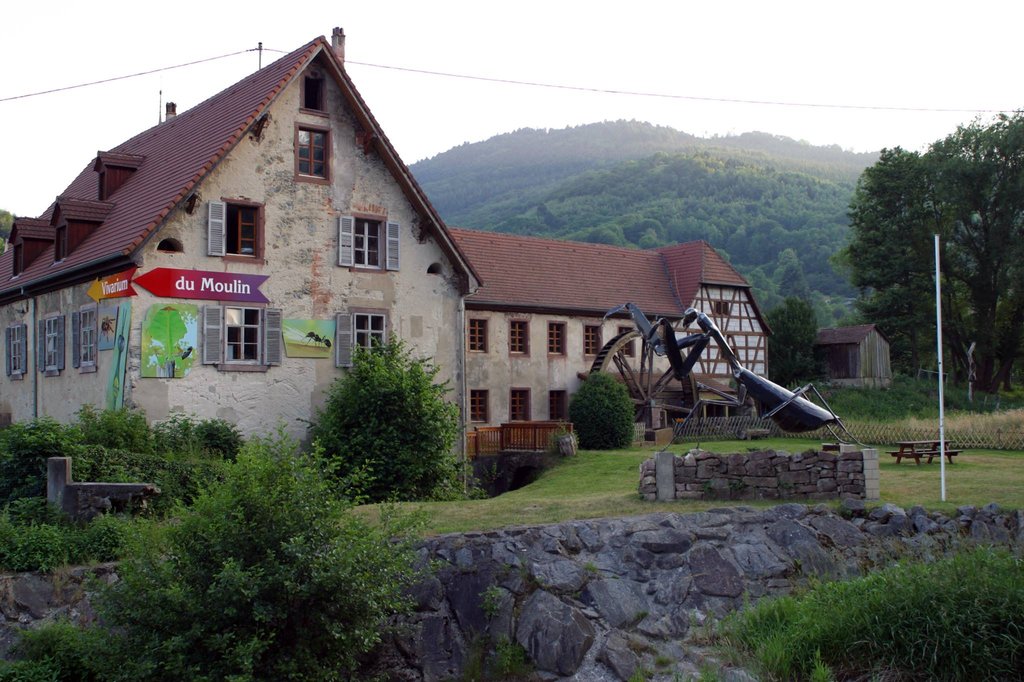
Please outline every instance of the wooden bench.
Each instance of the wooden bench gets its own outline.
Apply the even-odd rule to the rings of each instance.
[[[913,446],[905,447],[901,445],[900,449],[895,451],[887,451],[890,456],[897,458],[897,463],[900,463],[903,458],[913,459],[918,466],[921,462],[921,458],[925,458],[928,464],[932,463],[933,459],[940,456],[940,450],[936,447],[922,448]],[[952,458],[960,454],[961,450],[954,450],[946,449],[945,452],[948,463],[953,464]]]

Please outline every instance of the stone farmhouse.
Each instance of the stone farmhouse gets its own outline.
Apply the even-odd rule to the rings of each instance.
[[[101,407],[135,406],[157,421],[176,411],[226,419],[247,432],[264,432],[281,423],[300,436],[329,385],[351,361],[351,349],[395,333],[420,354],[432,356],[456,391],[452,398],[462,404],[462,333],[463,297],[477,287],[477,276],[372,115],[344,69],[344,32],[336,28],[331,43],[320,37],[179,115],[168,103],[166,121],[95,157],[39,218],[16,218],[6,252],[0,258],[0,326],[4,331],[5,376],[0,383],[0,414],[16,421],[47,415],[66,422],[86,402]]]
[[[638,374],[639,339],[619,336],[635,328],[629,318],[619,315],[604,319],[605,313],[629,301],[639,306],[649,318],[664,317],[677,322],[689,306],[707,313],[721,329],[742,364],[762,376],[767,373],[767,327],[747,281],[703,240],[652,250],[642,250],[450,228],[450,232],[484,280],[478,290],[466,298],[466,378],[469,403],[468,422],[481,426],[520,420],[564,420],[569,398],[591,370],[610,371],[631,383],[620,368],[622,363]],[[693,404],[698,382],[727,391],[731,372],[714,347],[710,345],[695,369],[690,385],[644,395],[662,406]],[[651,415],[653,427],[667,426],[672,415],[663,411]],[[655,376],[668,372],[667,360],[655,365]]]
[[[607,371],[636,356],[637,342],[618,335],[632,326],[626,317],[602,319],[605,312],[630,300],[650,315],[678,320],[689,305],[712,315],[748,368],[763,375],[767,368],[765,324],[747,282],[704,241],[645,251],[447,228],[396,152],[344,70],[344,32],[335,28],[331,41],[318,38],[181,114],[169,103],[164,122],[107,151],[100,151],[40,217],[16,217],[5,254],[0,255],[0,327],[4,332],[5,377],[0,378],[0,422],[46,416],[69,422],[81,406],[142,408],[154,422],[179,412],[226,419],[247,433],[265,432],[279,424],[301,437],[332,383],[351,363],[352,349],[395,335],[419,355],[433,358],[469,425],[494,425],[505,421],[563,419],[572,393],[599,359]],[[696,368],[701,381],[726,383],[730,374],[712,349]],[[693,384],[668,397],[668,402],[691,399],[698,388]]]

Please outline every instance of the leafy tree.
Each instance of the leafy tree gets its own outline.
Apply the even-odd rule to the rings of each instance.
[[[771,379],[781,385],[790,386],[800,382],[814,379],[821,375],[821,370],[814,354],[814,345],[818,327],[813,307],[807,300],[787,296],[782,305],[768,312],[767,317],[772,333],[768,340]]]
[[[934,294],[932,233],[941,228],[936,215],[934,193],[928,182],[926,168],[927,161],[921,155],[898,148],[882,151],[879,162],[865,171],[858,185],[851,207],[851,240],[840,258],[849,271],[852,283],[864,292],[856,304],[864,321],[878,324],[891,342],[891,358],[894,368],[910,374],[923,365],[934,346]]]
[[[371,526],[353,514],[335,493],[316,456],[302,455],[294,442],[283,436],[249,442],[227,471],[224,482],[201,495],[176,523],[167,528],[164,542],[145,542],[138,556],[120,566],[120,581],[102,591],[97,604],[109,631],[111,656],[123,656],[112,679],[184,680],[347,680],[361,655],[379,642],[391,616],[410,607],[408,589],[416,577],[412,547],[403,540],[409,530],[385,512],[382,526]]]
[[[878,164],[865,173],[851,207],[853,234],[846,256],[855,284],[865,289],[864,311],[877,313],[881,326],[902,354],[918,355],[918,345],[913,337],[905,344],[898,332],[930,326],[926,321],[930,306],[932,234],[939,234],[942,240],[944,335],[961,376],[966,375],[968,346],[976,341],[977,388],[990,391],[1009,386],[1012,370],[1024,340],[1024,114],[1002,115],[986,126],[977,121],[934,143],[923,156],[898,150],[884,152]]]
[[[331,386],[325,407],[317,416],[311,435],[323,448],[338,475],[370,500],[414,500],[454,496],[458,490],[458,465],[452,452],[458,432],[458,409],[445,400],[448,384],[433,383],[439,369],[427,360],[414,358],[401,340],[393,339],[371,350],[356,349],[353,368]]]
[[[9,235],[12,227],[14,218],[13,214],[5,210],[0,209],[0,238],[6,239]]]
[[[628,446],[632,440],[634,425],[634,406],[626,386],[607,373],[595,372],[590,374],[579,390],[575,393],[569,406],[569,417],[579,438],[580,447],[587,449],[612,449]]]
[[[778,286],[779,291],[786,297],[794,297],[806,301],[810,299],[811,295],[803,270],[796,252],[793,248],[787,248],[780,253],[774,279]]]

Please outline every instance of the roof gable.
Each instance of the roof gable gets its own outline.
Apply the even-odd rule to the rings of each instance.
[[[117,191],[101,224],[61,262],[54,264],[52,246],[23,271],[17,283],[11,282],[13,259],[10,249],[0,257],[0,297],[19,297],[19,288],[33,284],[43,288],[52,282],[91,278],[100,268],[124,265],[154,233],[173,210],[185,201],[209,173],[245,135],[289,83],[315,59],[335,76],[347,101],[413,206],[425,217],[424,228],[439,240],[465,281],[467,289],[475,285],[475,273],[447,234],[444,224],[389,143],[325,38],[319,37],[197,105],[141,133],[93,159],[41,217],[49,223],[58,207],[66,213],[69,200],[96,202],[100,172],[106,167],[135,168],[129,179]],[[77,203],[74,210],[89,213],[85,203]]]
[[[818,330],[815,345],[826,345],[859,344],[873,332],[877,333],[887,342],[889,341],[874,324],[866,324],[833,328],[827,328]]]

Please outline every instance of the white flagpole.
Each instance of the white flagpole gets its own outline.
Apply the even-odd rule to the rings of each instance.
[[[941,501],[945,502],[946,498],[945,471],[944,407],[943,354],[942,329],[941,298],[939,236],[935,233],[934,238],[935,268],[936,314],[937,338],[938,370],[939,431],[939,439],[940,485]]]

